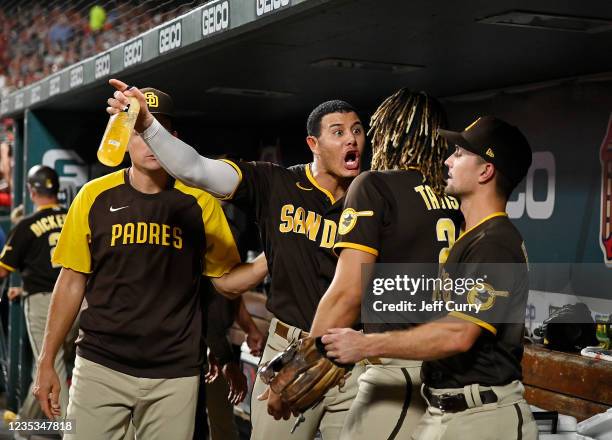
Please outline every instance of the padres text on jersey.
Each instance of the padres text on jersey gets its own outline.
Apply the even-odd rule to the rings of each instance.
[[[143,194],[130,185],[127,170],[121,170],[90,182],[83,187],[71,205],[53,260],[66,268],[89,274],[85,295],[87,306],[82,312],[80,320],[81,336],[77,343],[77,352],[82,357],[121,372],[139,377],[164,378],[198,375],[203,360],[199,286],[201,274],[211,277],[222,276],[239,262],[239,256],[228,224],[218,201],[206,192],[172,181],[166,189],[156,194]]]

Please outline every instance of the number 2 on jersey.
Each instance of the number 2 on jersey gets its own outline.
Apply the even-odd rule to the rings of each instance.
[[[48,242],[50,247],[50,258],[52,258],[53,254],[54,251],[60,236],[60,232],[54,232],[49,234],[48,238]],[[61,267],[61,265],[57,264],[51,263],[52,267],[55,268]]]
[[[455,224],[451,219],[447,218],[441,218],[437,221],[436,228],[437,240],[440,242],[447,242],[448,246],[441,249],[439,255],[439,263],[445,263],[451,248],[455,241]]]

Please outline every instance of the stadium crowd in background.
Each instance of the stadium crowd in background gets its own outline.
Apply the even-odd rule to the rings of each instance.
[[[0,121],[0,214],[11,207],[11,197],[12,175],[13,166],[12,151],[14,140],[14,125],[13,120],[9,118]]]
[[[79,61],[97,54],[152,28],[187,12],[209,0],[195,0],[191,1],[171,0],[163,2],[101,0],[103,1],[81,0],[74,1],[58,0],[47,2],[36,0],[13,0],[0,3],[0,98],[14,90],[24,87]]]

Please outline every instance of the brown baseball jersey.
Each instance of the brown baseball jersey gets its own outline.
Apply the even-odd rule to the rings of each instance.
[[[156,195],[141,193],[130,184],[127,169],[118,171],[87,183],[80,191],[71,206],[53,258],[54,262],[62,266],[89,275],[85,293],[86,306],[81,314],[77,353],[84,358],[124,373],[139,377],[162,378],[194,376],[199,374],[203,358],[202,323],[198,288],[201,276],[221,277],[240,261],[235,243],[219,202],[208,193],[171,180],[167,188]]]
[[[427,385],[436,388],[456,388],[472,384],[489,385],[503,385],[522,378],[521,361],[523,353],[523,341],[525,310],[528,294],[528,272],[527,255],[522,237],[505,213],[499,212],[485,218],[479,224],[462,234],[452,247],[444,266],[444,276],[454,280],[461,279],[483,280],[482,284],[462,294],[442,294],[445,301],[453,301],[455,305],[472,305],[470,309],[449,312],[451,316],[474,323],[482,328],[481,334],[469,351],[436,361],[424,362],[422,372]],[[481,306],[476,311],[475,305]]]
[[[319,185],[313,177],[310,163],[286,168],[267,162],[238,162],[226,161],[236,169],[240,176],[240,182],[235,192],[227,198],[253,211],[258,225],[272,280],[266,307],[280,320],[304,330],[310,329],[319,300],[334,276],[336,259],[332,251],[337,231],[337,223],[342,207],[342,200],[335,200],[333,195]]]
[[[444,260],[459,231],[463,219],[456,199],[450,196],[436,195],[417,169],[406,170],[374,171],[364,172],[351,183],[344,204],[344,210],[339,221],[339,237],[334,247],[337,253],[346,248],[351,248],[367,252],[376,256],[376,263],[408,263],[412,267],[431,271],[436,275],[438,262]],[[364,332],[379,332],[406,327],[420,321],[408,312],[396,316],[395,323],[376,324],[368,323],[367,317],[364,313]],[[363,302],[366,306],[372,298],[368,297]]]
[[[66,217],[66,209],[58,205],[42,206],[34,213],[23,218],[10,232],[6,243],[0,256],[0,265],[11,272],[19,271],[23,280],[24,291],[30,294],[52,291],[60,270],[59,266],[52,264],[51,257],[56,245]]]

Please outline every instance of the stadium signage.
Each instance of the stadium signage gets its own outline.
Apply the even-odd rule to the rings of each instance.
[[[177,21],[171,25],[164,28],[160,29],[159,34],[159,53],[161,54],[177,48],[181,47],[182,39],[182,33],[181,22]]]
[[[59,197],[61,202],[69,206],[78,191],[88,180],[88,166],[74,150],[59,149],[53,148],[44,151],[41,162],[42,164],[55,169],[59,175],[60,189]]]
[[[30,91],[30,104],[34,104],[41,100],[41,87],[42,86],[38,85],[33,87]]]
[[[53,96],[59,93],[60,93],[60,82],[61,78],[59,75],[50,79],[49,84],[49,96]]]
[[[20,109],[23,108],[24,104],[24,93],[22,92],[15,95],[15,107],[16,109]]]
[[[216,4],[206,7],[202,11],[202,35],[207,36],[225,30],[229,27],[229,1],[226,0]]]
[[[552,216],[555,205],[555,189],[556,167],[555,158],[551,151],[533,152],[533,161],[525,180],[526,180],[525,190],[518,192],[518,198],[507,203],[507,211],[510,218],[519,218],[523,216],[526,211],[528,217],[531,219],[543,220],[548,219]],[[534,194],[534,176],[537,171],[546,175],[546,195],[544,200],[536,200]]]
[[[122,70],[144,65],[161,55],[174,54],[178,49],[197,44],[201,41],[208,41],[204,44],[216,44],[216,40],[226,39],[230,29],[239,28],[252,24],[254,28],[265,26],[265,22],[254,24],[260,17],[280,18],[286,14],[290,15],[294,5],[308,4],[314,7],[330,0],[208,0],[202,5],[177,18],[153,28],[136,37],[65,68],[59,72],[54,72],[38,84],[33,84],[12,92],[0,102],[0,116],[4,117],[14,113],[20,113],[32,103],[32,97],[37,105],[91,83],[103,80],[113,74],[119,74]],[[40,84],[40,91],[31,89]],[[295,8],[298,13],[303,8]],[[273,16],[277,12],[283,12]]]
[[[123,59],[124,67],[125,68],[129,67],[138,63],[142,62],[143,54],[143,38],[138,39],[125,45],[123,53],[124,55]]]
[[[110,74],[111,68],[111,60],[110,53],[107,53],[97,58],[96,57],[95,61],[94,76],[96,80],[102,77]]]
[[[290,5],[290,0],[256,0],[256,14],[258,18],[266,14],[274,12],[279,9]]]
[[[84,80],[84,70],[83,65],[80,65],[70,70],[70,88],[74,88],[83,84]]]

